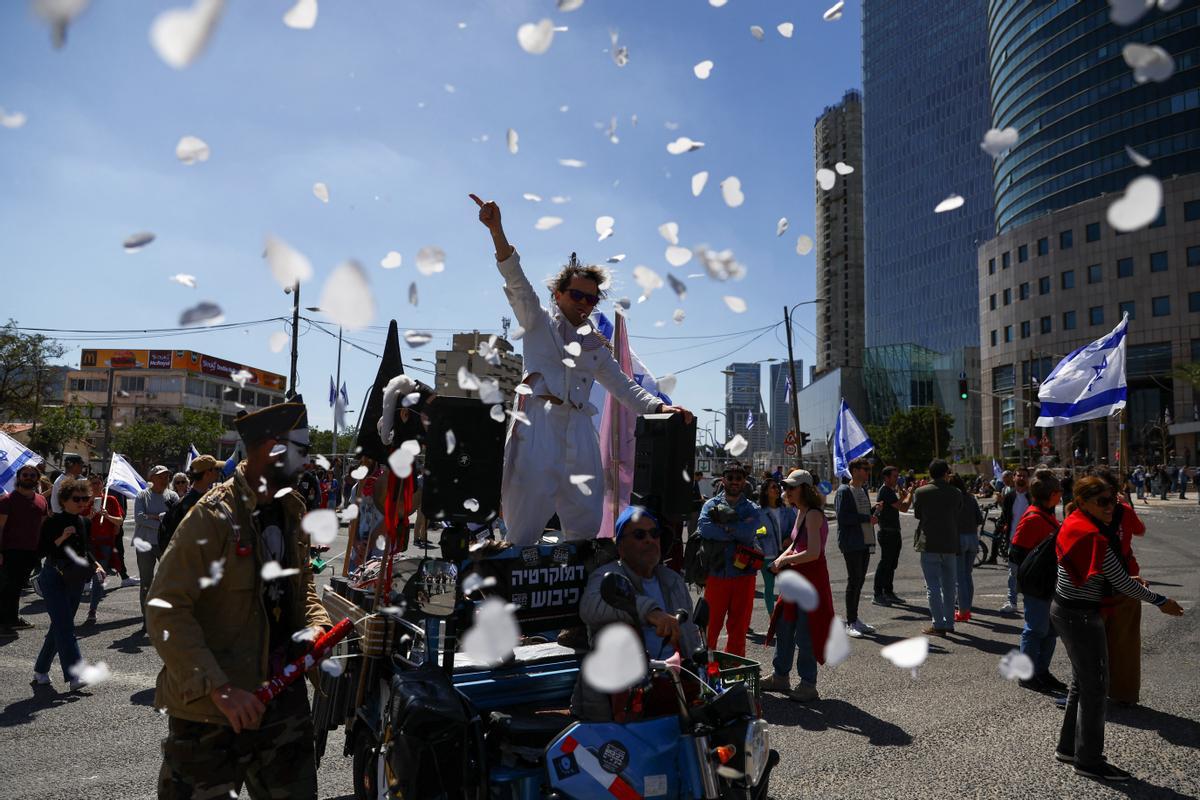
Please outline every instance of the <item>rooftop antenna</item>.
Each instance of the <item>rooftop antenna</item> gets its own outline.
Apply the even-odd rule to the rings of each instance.
[[[501,320],[502,328],[502,338],[507,339],[512,320],[506,316],[502,316]]]

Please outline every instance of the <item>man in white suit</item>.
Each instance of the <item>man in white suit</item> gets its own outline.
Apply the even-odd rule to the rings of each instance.
[[[587,319],[603,295],[604,269],[572,261],[549,283],[553,302],[545,309],[521,267],[519,256],[504,234],[499,206],[470,195],[479,207],[479,218],[492,235],[499,272],[505,278],[505,292],[519,324],[523,327],[524,385],[520,399],[530,424],[511,423],[506,443],[502,485],[502,506],[508,541],[521,545],[536,543],[550,517],[557,513],[567,540],[594,539],[602,523],[603,479],[598,434],[590,418],[599,412],[589,399],[593,382],[599,382],[614,398],[638,413],[682,413],[690,423],[693,414],[680,407],[667,405],[649,393],[622,372],[602,334]],[[571,481],[571,476],[591,476],[583,488]]]

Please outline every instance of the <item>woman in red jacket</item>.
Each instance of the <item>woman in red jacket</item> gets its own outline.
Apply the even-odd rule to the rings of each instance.
[[[1035,597],[1025,594],[1024,599],[1024,624],[1020,641],[1020,651],[1030,658],[1034,666],[1034,676],[1020,681],[1021,687],[1041,692],[1066,692],[1067,686],[1049,671],[1058,638],[1050,622],[1050,600]],[[1058,531],[1059,527],[1056,510],[1062,494],[1060,480],[1049,470],[1038,470],[1029,486],[1031,503],[1019,521],[1010,546],[1009,563],[1019,565],[1033,548]]]

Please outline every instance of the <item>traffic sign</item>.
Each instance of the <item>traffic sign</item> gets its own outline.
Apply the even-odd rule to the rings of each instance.
[[[789,430],[786,435],[784,441],[785,445],[795,445],[797,442],[796,432],[793,430]]]
[[[792,457],[796,456],[798,451],[797,445],[793,442],[791,443],[785,443],[784,450],[786,456]]]
[[[1051,449],[1050,445],[1042,445],[1041,450],[1042,456],[1046,456],[1050,455]]]

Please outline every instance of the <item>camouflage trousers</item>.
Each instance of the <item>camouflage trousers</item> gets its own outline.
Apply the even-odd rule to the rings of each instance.
[[[162,800],[212,800],[237,798],[244,784],[253,800],[294,800],[315,799],[317,792],[313,726],[304,682],[299,680],[268,705],[259,728],[236,733],[228,726],[170,718],[168,735],[162,745],[163,759],[158,782],[158,797]]]

